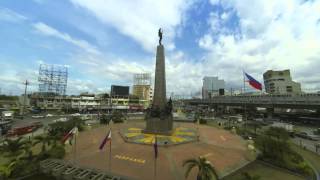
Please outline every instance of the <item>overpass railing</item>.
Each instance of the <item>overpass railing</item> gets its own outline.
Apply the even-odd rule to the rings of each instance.
[[[260,95],[250,96],[246,95],[238,96],[215,96],[210,99],[192,99],[186,100],[184,101],[188,103],[205,104],[213,104],[240,105],[244,104],[259,105],[295,105],[304,106],[302,105],[309,106],[319,106],[320,108],[320,94],[302,94],[300,95]]]

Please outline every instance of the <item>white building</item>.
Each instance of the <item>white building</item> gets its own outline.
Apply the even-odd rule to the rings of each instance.
[[[217,77],[213,77],[205,76],[203,79],[202,93],[202,97],[203,99],[207,99],[211,97],[212,96],[219,95],[219,90],[223,90],[224,92],[225,86],[225,81]]]
[[[300,83],[299,83],[292,81],[291,75],[290,74],[290,70],[277,71],[269,70],[263,74],[265,89],[267,93],[272,94],[300,94],[301,92],[301,87]]]
[[[71,101],[71,107],[75,109],[79,108],[80,109],[91,108],[95,108],[99,107],[100,103],[100,100],[98,99],[94,96],[81,96],[77,97],[73,97]]]

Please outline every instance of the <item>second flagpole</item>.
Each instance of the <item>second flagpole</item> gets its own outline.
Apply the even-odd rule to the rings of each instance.
[[[110,139],[110,143],[109,154],[109,170],[111,173],[111,144],[112,144]]]

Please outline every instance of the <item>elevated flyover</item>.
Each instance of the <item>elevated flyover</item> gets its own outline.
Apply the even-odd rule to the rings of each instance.
[[[240,106],[273,108],[281,108],[304,109],[315,109],[320,110],[320,94],[302,94],[300,95],[260,95],[250,96],[246,95],[236,96],[215,96],[210,99],[189,99],[183,100],[185,104],[194,105],[198,105],[221,106]]]

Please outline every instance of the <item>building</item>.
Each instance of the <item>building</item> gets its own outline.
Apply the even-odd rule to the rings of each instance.
[[[142,73],[138,74],[134,74],[133,79],[133,89],[132,94],[137,97],[138,97],[141,102],[143,102],[145,108],[149,106],[153,98],[153,89],[151,85],[151,74],[149,73]]]
[[[219,95],[223,95],[224,93],[223,94],[225,87],[225,81],[217,77],[213,77],[205,76],[203,79],[202,94],[202,98],[204,99],[208,99],[213,96]]]
[[[149,85],[133,85],[133,95],[137,96],[139,99],[143,100],[152,101],[153,95],[153,91],[151,86]]]
[[[129,86],[122,86],[116,85],[112,85],[111,88],[111,93],[110,93],[112,98],[117,97],[123,97],[121,98],[125,97],[128,98],[129,96]]]
[[[266,92],[270,94],[300,94],[301,92],[301,87],[300,83],[299,83],[292,81],[291,75],[290,74],[290,70],[286,69],[288,70],[279,71],[275,71],[271,70],[266,71],[263,75],[265,88]]]
[[[96,97],[94,94],[80,94],[80,96],[74,97],[71,98],[71,108],[74,109],[84,110],[91,109],[97,109],[99,108],[101,99]]]

